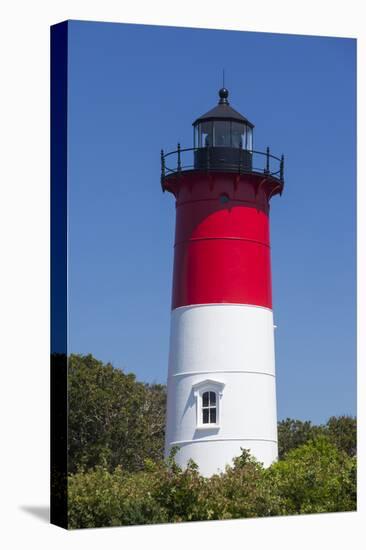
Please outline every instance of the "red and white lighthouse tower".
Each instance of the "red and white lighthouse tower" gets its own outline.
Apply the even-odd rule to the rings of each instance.
[[[218,105],[194,122],[194,147],[161,154],[162,168],[161,182],[163,190],[171,192],[176,198],[176,222],[168,383],[167,423],[165,451],[168,455],[172,446],[178,446],[177,461],[183,468],[191,457],[198,465],[202,475],[209,476],[222,470],[245,448],[267,467],[277,458],[277,427],[273,314],[272,309],[269,223],[269,202],[272,196],[282,193],[284,161],[266,152],[253,151],[253,124],[229,105],[227,89],[221,88]]]

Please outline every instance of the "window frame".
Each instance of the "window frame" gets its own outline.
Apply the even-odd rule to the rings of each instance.
[[[215,380],[211,380],[207,379],[193,385],[193,390],[196,401],[196,430],[203,430],[218,429],[221,427],[222,415],[222,397],[225,384],[222,382]],[[213,392],[216,396],[216,423],[203,423],[203,395],[207,392]]]

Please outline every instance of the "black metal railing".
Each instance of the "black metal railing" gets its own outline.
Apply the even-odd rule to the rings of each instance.
[[[284,154],[280,158],[271,154],[268,146],[266,152],[251,150],[247,150],[230,148],[226,149],[218,147],[194,148],[184,148],[183,150],[178,142],[177,149],[166,153],[161,149],[161,180],[163,184],[164,178],[186,171],[198,170],[213,171],[222,171],[239,173],[250,173],[263,174],[276,179],[283,183],[284,181]]]

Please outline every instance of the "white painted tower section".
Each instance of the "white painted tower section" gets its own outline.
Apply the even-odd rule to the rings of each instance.
[[[166,444],[166,456],[173,445],[180,447],[175,459],[180,466],[185,467],[190,458],[199,464],[200,474],[210,476],[224,470],[226,464],[232,464],[233,457],[241,455],[241,448],[247,449],[266,467],[277,459],[277,425],[273,314],[271,309],[254,305],[228,304],[208,304],[179,307],[172,311],[169,362]],[[202,395],[206,392],[215,392],[216,424],[203,424],[203,408]]]

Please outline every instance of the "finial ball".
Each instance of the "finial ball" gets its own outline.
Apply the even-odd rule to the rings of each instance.
[[[225,88],[221,88],[219,91],[219,97],[222,99],[227,99],[229,94],[229,91]]]

